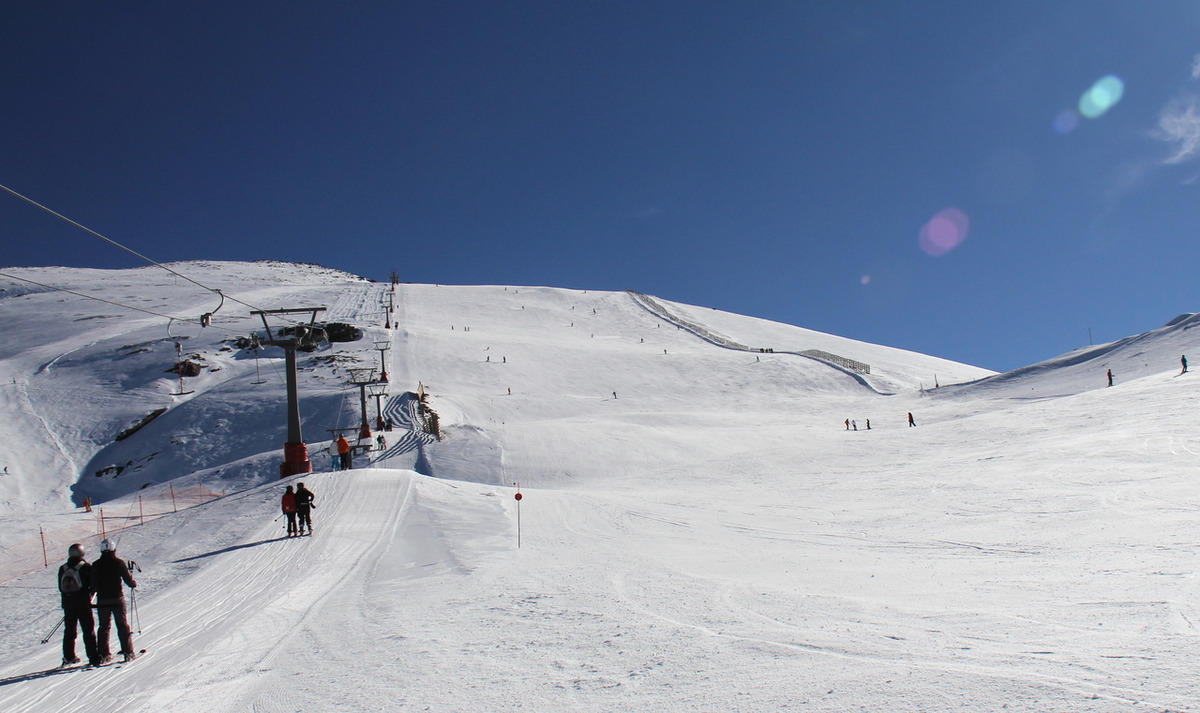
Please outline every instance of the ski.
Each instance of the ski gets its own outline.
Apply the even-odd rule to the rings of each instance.
[[[140,649],[133,659],[125,660],[114,658],[113,660],[93,666],[89,665],[83,668],[118,668],[139,658],[147,653],[147,649]]]

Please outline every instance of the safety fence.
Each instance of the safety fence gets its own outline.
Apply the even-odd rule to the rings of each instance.
[[[59,564],[66,559],[67,548],[74,543],[80,543],[94,555],[98,552],[98,543],[106,537],[118,540],[124,530],[175,512],[211,501],[224,495],[199,485],[180,488],[169,485],[153,493],[141,493],[127,505],[116,507],[93,507],[91,512],[80,510],[80,522],[75,525],[47,530],[43,529],[40,534],[0,550],[0,583],[6,582],[39,569]]]
[[[870,365],[821,350],[789,351],[778,351],[761,348],[754,348],[741,344],[672,313],[667,307],[653,297],[631,290],[627,290],[631,297],[650,312],[669,322],[694,333],[707,341],[729,349],[762,353],[779,353],[799,355],[820,360],[859,374],[870,374]]]
[[[824,351],[815,349],[798,352],[798,354],[808,356],[838,365],[856,373],[863,374],[870,374],[870,365],[843,357]]]

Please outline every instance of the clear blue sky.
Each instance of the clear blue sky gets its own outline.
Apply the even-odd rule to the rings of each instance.
[[[641,291],[1007,371],[1085,345],[1156,328],[1181,312],[1199,311],[1200,162],[1190,155],[1200,137],[1200,80],[1192,76],[1200,44],[1200,1],[706,2],[702,0],[439,2],[131,2],[10,0],[0,5],[0,182],[160,261],[195,259],[275,259],[318,263],[382,280],[393,270],[412,282],[522,284]],[[13,198],[0,194],[0,265],[128,267],[138,260]],[[1120,79],[1121,99],[1096,118],[1080,117],[1080,97],[1109,75]]]

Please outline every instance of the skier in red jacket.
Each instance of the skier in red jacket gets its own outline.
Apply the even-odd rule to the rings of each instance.
[[[281,508],[283,513],[287,518],[287,535],[290,537],[297,535],[297,522],[296,518],[297,510],[297,504],[293,486],[288,485],[281,499]]]

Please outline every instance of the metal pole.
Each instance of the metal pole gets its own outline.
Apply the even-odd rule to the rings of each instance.
[[[39,531],[41,535],[41,539],[43,552],[44,557],[45,567],[48,567],[48,557],[44,531],[42,527],[39,527]]]
[[[53,635],[56,630],[65,622],[65,613],[64,616],[60,618],[58,622],[44,638],[40,640],[40,643],[43,644],[47,643]]]
[[[297,362],[295,344],[290,347],[285,347],[288,407],[288,443],[303,443],[301,428],[298,391]]]
[[[360,397],[361,415],[360,438],[371,438],[371,431],[368,419],[368,415],[366,401],[366,383],[360,383]]]
[[[172,502],[173,508],[173,512],[177,512],[177,509],[175,495],[173,488],[173,484],[169,484],[170,491]]]

